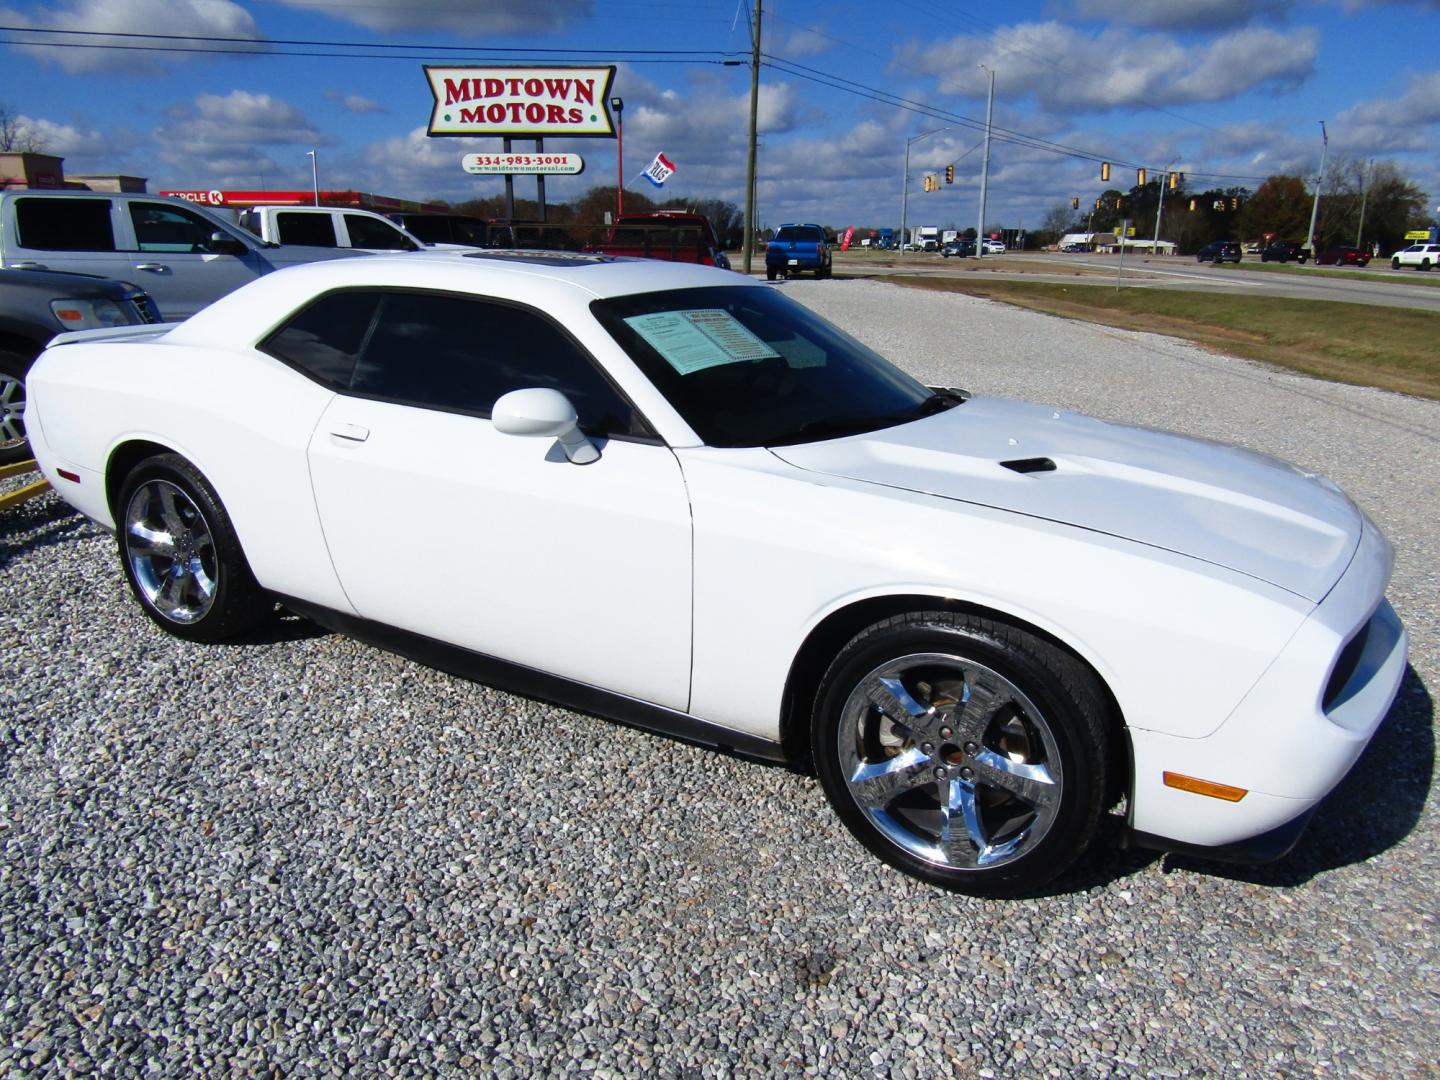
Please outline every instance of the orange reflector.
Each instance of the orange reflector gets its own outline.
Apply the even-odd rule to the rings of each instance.
[[[83,322],[85,317],[83,313],[75,309],[60,308],[55,310],[55,313],[58,318],[66,322]]]
[[[1215,782],[1200,779],[1164,770],[1162,775],[1165,786],[1231,802],[1238,802],[1247,794],[1247,790]]]

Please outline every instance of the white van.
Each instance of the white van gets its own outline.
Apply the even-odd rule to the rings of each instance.
[[[273,206],[254,208],[241,212],[238,219],[242,226],[266,241],[284,246],[301,245],[316,247],[346,248],[368,252],[423,250],[426,245],[403,228],[378,214],[363,210],[336,207]]]

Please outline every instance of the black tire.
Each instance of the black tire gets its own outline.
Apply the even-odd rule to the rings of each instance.
[[[767,280],[771,281],[775,281],[777,276],[777,271],[772,267],[767,267],[766,274],[767,272]]]
[[[1397,258],[1392,258],[1391,262],[1391,266],[1392,270],[1398,271],[1401,267],[1400,260]]]
[[[25,379],[33,359],[11,351],[0,349],[0,466],[26,460],[32,455],[25,433],[23,414],[25,403]]]
[[[1418,269],[1423,272],[1428,272],[1431,268],[1431,262],[1427,259],[1423,259],[1419,265]]]
[[[817,278],[829,279],[832,275],[832,264],[826,263],[817,269]]]
[[[1069,654],[1017,627],[978,616],[932,611],[897,616],[869,627],[847,643],[822,680],[813,717],[812,748],[819,778],[837,815],[862,844],[890,865],[923,881],[972,896],[1011,897],[1032,894],[1067,868],[1088,847],[1100,820],[1109,783],[1106,698],[1092,673]]]
[[[273,604],[254,579],[230,519],[213,486],[184,457],[165,453],[140,462],[124,480],[115,506],[117,550],[127,582],[146,614],[169,634],[192,641],[215,642],[234,638],[252,629],[273,610]]]

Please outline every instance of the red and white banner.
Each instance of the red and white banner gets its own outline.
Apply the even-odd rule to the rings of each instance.
[[[842,239],[840,250],[846,253],[852,242],[855,230],[852,225],[846,229]]]
[[[654,160],[644,171],[644,175],[654,186],[659,187],[663,186],[666,180],[676,172],[676,166],[666,158],[663,153],[657,153]]]

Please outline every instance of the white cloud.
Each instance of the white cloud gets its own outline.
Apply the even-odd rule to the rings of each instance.
[[[1078,17],[1104,20],[1114,23],[1161,29],[1227,29],[1248,24],[1258,19],[1285,15],[1292,8],[1292,0],[1139,0],[1075,0],[1074,11]]]
[[[378,103],[368,98],[354,94],[348,94],[335,90],[327,90],[324,94],[325,99],[341,106],[345,111],[355,114],[379,113],[388,111]]]
[[[72,0],[64,5],[38,8],[28,15],[6,8],[0,8],[0,18],[10,25],[90,32],[104,35],[145,32],[180,36],[242,38],[256,45],[218,44],[197,40],[165,41],[166,46],[206,49],[266,49],[251,14],[232,0]],[[99,71],[156,74],[164,71],[164,63],[176,63],[195,58],[197,53],[147,51],[128,47],[157,44],[132,38],[111,36],[47,35],[37,31],[29,33],[15,32],[16,40],[58,42],[62,47],[17,44],[13,47],[74,73]],[[75,47],[82,42],[91,46],[106,45],[112,48]]]
[[[815,26],[796,26],[780,38],[778,47],[767,45],[767,50],[790,59],[796,59],[826,53],[835,47],[836,40],[827,33],[823,25]]]
[[[1440,72],[1410,76],[1405,90],[1398,98],[1373,100],[1357,104],[1339,115],[1331,127],[1333,141],[1343,144],[1349,151],[1361,154],[1381,152],[1424,151],[1433,149],[1440,124]]]
[[[460,0],[389,0],[385,3],[337,3],[333,0],[280,0],[287,6],[318,11],[333,18],[342,19],[376,31],[411,30],[440,30],[471,37],[507,33],[542,33],[559,31],[592,13],[592,0],[482,0],[475,2]]]
[[[1262,86],[1284,91],[1298,86],[1313,73],[1320,35],[1311,27],[1282,32],[1261,28],[1236,30],[1198,49],[1169,35],[1112,30],[1092,36],[1054,21],[1001,27],[988,37],[962,36],[930,46],[907,45],[897,55],[897,64],[911,72],[936,76],[941,92],[975,98],[985,96],[986,78],[976,65],[983,62],[997,71],[996,94],[1013,99],[1032,97],[1043,107],[1058,112],[1227,101]]]

